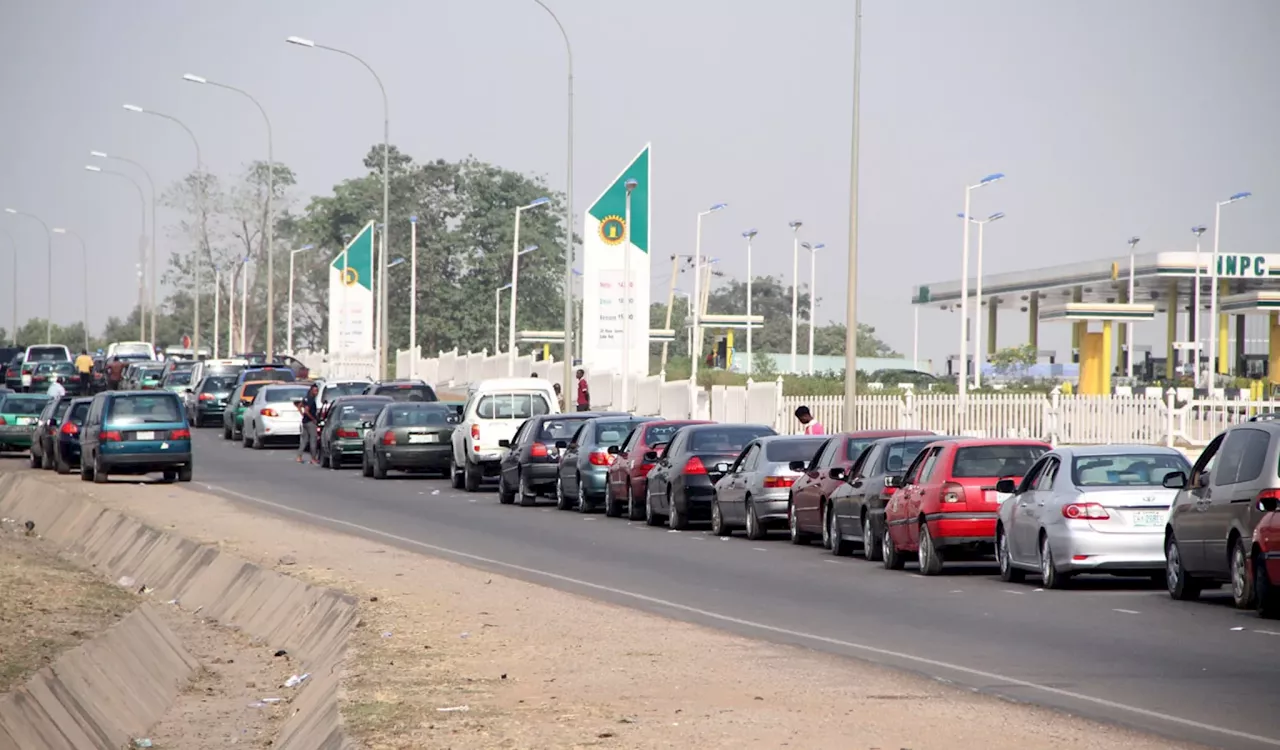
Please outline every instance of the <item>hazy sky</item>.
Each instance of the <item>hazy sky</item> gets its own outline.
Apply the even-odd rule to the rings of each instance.
[[[959,278],[961,192],[966,183],[998,170],[1009,179],[975,194],[974,213],[1007,212],[987,233],[987,270],[997,272],[1124,254],[1129,236],[1140,235],[1144,252],[1191,248],[1190,225],[1211,222],[1213,201],[1247,189],[1256,197],[1232,209],[1222,237],[1224,249],[1274,253],[1280,226],[1280,4],[1272,0],[1188,1],[865,0],[861,156],[860,315],[901,351],[911,350],[911,285]],[[0,202],[78,230],[90,242],[94,323],[128,311],[136,299],[137,197],[129,183],[82,170],[91,148],[128,156],[146,164],[164,186],[195,166],[189,137],[173,124],[122,110],[125,101],[178,116],[196,130],[208,168],[228,177],[265,153],[265,130],[252,104],[235,94],[181,81],[187,71],[248,89],[266,105],[276,132],[276,157],[299,173],[299,202],[361,172],[360,158],[381,136],[380,99],[366,71],[343,57],[284,43],[293,34],[357,52],[379,71],[391,96],[392,142],[419,160],[476,156],[509,168],[547,175],[552,187],[564,189],[566,57],[552,19],[530,0],[131,2],[1,0],[5,32],[0,54]],[[550,0],[575,44],[576,108],[575,219],[645,141],[654,143],[654,299],[664,294],[667,255],[692,251],[695,212],[717,201],[731,204],[704,224],[704,250],[739,270],[745,253],[741,231],[755,227],[758,273],[791,274],[790,219],[804,220],[803,238],[828,245],[819,258],[819,319],[844,318],[854,0],[645,0]],[[45,314],[44,238],[37,223],[0,214],[0,222],[19,242],[20,318]],[[922,355],[939,358],[956,350],[954,314],[926,310],[921,317]],[[78,301],[79,258],[73,242],[55,238],[55,261],[67,271],[63,296]],[[1002,314],[1001,346],[1025,337],[1025,314]],[[1041,347],[1067,348],[1066,326],[1045,327]],[[65,322],[80,317],[75,303],[54,317]],[[8,276],[8,248],[0,249],[0,279]],[[1160,322],[1139,331],[1164,339]],[[161,228],[161,254],[174,245]]]

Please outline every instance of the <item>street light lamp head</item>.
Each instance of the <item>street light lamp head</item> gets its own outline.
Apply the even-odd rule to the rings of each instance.
[[[85,169],[89,171],[96,172],[100,172],[102,171],[100,167],[93,165],[85,165]]]
[[[183,74],[183,79],[187,81],[203,84],[209,82],[203,77],[197,76],[193,74]]]
[[[549,198],[544,196],[536,199],[527,205],[526,208],[531,208],[535,207],[549,203]]]
[[[1128,240],[1128,244],[1132,247],[1136,246],[1140,241],[1140,237],[1134,236]]]
[[[1204,225],[1198,225],[1191,228],[1192,233],[1198,237],[1208,230]]]
[[[98,151],[91,151],[90,154],[92,157],[101,158],[108,158],[108,154],[104,152]]]
[[[125,109],[132,112],[137,112],[139,113],[144,112],[143,108],[135,105],[129,104],[124,104],[123,107]]]
[[[307,244],[300,248],[299,249],[303,251],[314,249],[314,245],[312,244]]]
[[[314,47],[315,45],[314,41],[296,36],[290,36],[286,38],[286,42],[297,45],[309,47]]]
[[[403,257],[397,257],[388,264],[386,268],[393,268],[406,262]]]
[[[793,221],[789,222],[788,226],[794,230],[796,230],[802,226],[802,222],[798,220]]]
[[[818,244],[814,245],[812,249],[816,251],[817,250],[825,248],[825,244],[823,243],[816,243]]]
[[[997,221],[1005,217],[1004,212],[997,212],[990,215],[986,220],[988,222]]]
[[[534,251],[538,249],[539,245],[535,244],[531,244],[522,249],[519,254],[521,255],[529,253]]]
[[[631,193],[638,185],[638,181],[633,178],[627,179],[624,185],[627,193]]]
[[[17,210],[10,208],[7,207],[4,209],[6,213],[13,214],[17,214],[18,212]]]
[[[744,238],[751,239],[755,237],[759,232],[754,228],[743,232],[742,235]]]
[[[54,228],[51,230],[53,233],[64,234],[68,231],[64,228]]]
[[[502,292],[500,291],[505,291],[510,289],[512,285],[509,283],[507,283],[500,287],[499,287],[497,291]]]
[[[709,208],[709,212],[714,212],[722,210],[728,207],[728,203],[717,203]]]
[[[1005,175],[1002,173],[994,173],[982,178],[979,183],[979,186],[985,185],[1004,179]]]
[[[1252,196],[1252,193],[1246,191],[1237,193],[1229,197],[1223,204],[1224,205],[1248,198]]]
[[[417,223],[418,219],[418,218],[415,214],[414,216],[410,216],[410,222],[413,223]]]

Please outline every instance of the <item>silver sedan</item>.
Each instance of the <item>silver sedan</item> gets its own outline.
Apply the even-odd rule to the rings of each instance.
[[[1189,473],[1189,463],[1179,451],[1171,448],[1136,445],[1059,448],[1043,455],[1015,488],[1011,480],[1002,480],[996,491],[1014,493],[1001,504],[996,527],[996,547],[1002,580],[1021,581],[1027,571],[1040,573],[1044,588],[1061,588],[1077,573],[1096,573],[1163,577],[1164,564],[1163,533],[1169,509],[1178,491],[1162,487],[1163,477],[1178,472]]]
[[[753,540],[763,539],[771,528],[787,528],[790,487],[801,476],[804,463],[811,459],[826,438],[819,436],[767,436],[758,438],[746,445],[735,461],[716,466],[723,475],[716,483],[713,503],[711,532],[718,536],[729,536],[736,528],[745,528],[747,537]]]

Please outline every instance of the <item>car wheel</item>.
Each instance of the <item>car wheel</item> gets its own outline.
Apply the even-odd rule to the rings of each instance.
[[[887,528],[885,532],[882,536],[882,564],[885,569],[890,570],[902,570],[905,564],[905,560],[902,554],[897,549]]]
[[[641,508],[637,507],[634,498],[634,494],[630,479],[628,477],[627,490],[626,516],[629,521],[635,521],[640,520],[644,517],[644,513]]]
[[[613,494],[611,482],[606,481],[606,486],[604,504],[604,512],[606,517],[615,518],[619,516],[620,512]]]
[[[258,434],[255,427],[255,430],[251,445],[254,450],[262,450],[264,447],[264,440],[261,435]]]
[[[463,472],[464,488],[466,492],[473,493],[479,491],[482,477],[480,468],[468,461],[465,464]]]
[[[688,526],[687,519],[681,514],[671,495],[670,488],[668,488],[667,500],[668,506],[668,527],[673,530],[685,530]]]
[[[838,520],[833,507],[828,503],[825,507],[825,518],[828,529],[827,534],[830,540],[829,550],[833,556],[847,556],[851,554],[853,549],[853,543],[842,537],[838,525]]]
[[[233,439],[232,429],[224,423],[223,430],[223,440],[229,441]]]
[[[54,467],[57,474],[64,475],[70,474],[71,468],[68,462],[63,457],[60,450],[54,454]]]
[[[576,481],[577,491],[577,499],[576,508],[579,513],[585,514],[590,513],[594,510],[593,505],[586,492],[584,490],[580,474]]]
[[[561,478],[557,476],[555,487],[556,508],[559,510],[569,510],[571,507],[569,501],[564,494],[563,485]]]
[[[41,467],[41,458],[31,449],[29,449],[28,461],[30,469],[37,469]]]
[[[247,427],[242,428],[240,435],[242,447],[247,449],[252,447],[253,441],[248,432]]]
[[[80,477],[82,481],[92,481],[93,477],[93,471],[92,464],[85,460],[85,457],[82,453],[80,472]]]
[[[329,469],[337,471],[342,469],[342,456],[340,452],[333,452],[332,446],[328,452]]]
[[[367,452],[362,451],[361,460],[361,471],[363,477],[370,478],[373,476],[372,468],[368,459]]]
[[[809,536],[799,529],[798,521],[792,501],[788,503],[788,529],[790,542],[795,545],[807,545],[809,542]]]
[[[1254,605],[1254,588],[1251,581],[1247,554],[1243,540],[1237,536],[1232,546],[1230,570],[1231,575],[1233,604],[1238,609],[1252,609]]]
[[[1047,589],[1060,589],[1066,587],[1070,579],[1070,575],[1057,571],[1047,536],[1042,536],[1040,546],[1040,570],[1042,581],[1042,586]]]
[[[500,474],[499,478],[498,491],[500,503],[508,505],[513,504],[515,500],[515,493],[509,490],[506,484],[505,477]],[[455,478],[458,474],[454,472]],[[455,485],[455,489],[460,488]]]
[[[172,483],[176,481],[177,477],[176,471],[172,470],[166,470],[162,473],[163,483]]]
[[[874,525],[871,520],[864,514],[861,520],[861,524],[863,545],[863,555],[866,560],[871,561],[880,561],[883,556],[882,541],[875,531]]]
[[[654,512],[649,493],[646,493],[644,508],[644,520],[647,526],[656,527],[660,525],[661,521],[660,517]]]
[[[375,480],[385,480],[387,477],[387,467],[385,461],[379,458],[378,454],[374,454],[371,459],[372,463],[371,470],[371,474]]]
[[[732,531],[728,528],[724,522],[721,507],[718,499],[713,499],[711,511],[711,526],[710,533],[715,536],[723,537],[732,535]]]
[[[94,460],[92,474],[92,479],[94,483],[101,484],[108,482],[108,475],[104,468],[99,455],[95,455]]]
[[[821,516],[821,541],[823,548],[829,550],[831,546],[830,527],[826,514],[825,502],[820,502]]]
[[[1254,594],[1258,616],[1269,619],[1275,619],[1280,618],[1280,589],[1270,581],[1263,557],[1259,554],[1254,561],[1254,574],[1253,578]]]
[[[450,459],[449,470],[451,485],[454,490],[462,490],[464,486],[463,474],[454,461],[452,455]]]
[[[1198,598],[1202,587],[1199,581],[1188,573],[1181,558],[1179,544],[1174,536],[1170,535],[1166,542],[1165,548],[1166,556],[1166,587],[1171,597],[1177,600],[1190,601]]]
[[[177,473],[177,478],[180,483],[188,483],[192,481],[193,477],[193,467],[190,463],[178,468]]]
[[[997,562],[998,562],[1001,580],[1005,582],[1020,583],[1025,579],[1025,572],[1013,566],[1008,547],[1008,538],[1003,529],[997,529],[996,539]]]
[[[939,575],[942,571],[944,562],[942,553],[935,545],[928,527],[927,521],[920,526],[919,559],[919,567],[922,575],[930,576]]]
[[[48,448],[42,447],[40,462],[40,468],[44,470],[52,470],[54,467],[53,459]]]
[[[757,511],[750,497],[751,496],[747,496],[744,501],[746,513],[746,535],[749,540],[756,541],[762,540],[767,536],[767,532],[762,526],[758,517]]]
[[[530,507],[536,505],[537,499],[536,493],[534,493],[528,485],[524,476],[520,475],[517,479],[518,492],[520,496],[520,505],[523,507]]]

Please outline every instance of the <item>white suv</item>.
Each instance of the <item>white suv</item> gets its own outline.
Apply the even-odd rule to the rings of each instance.
[[[464,408],[461,422],[453,432],[450,471],[453,488],[476,492],[483,478],[498,476],[501,460],[508,449],[500,444],[511,439],[519,425],[532,416],[559,413],[558,401],[551,382],[538,378],[504,378],[483,381],[473,389]]]

